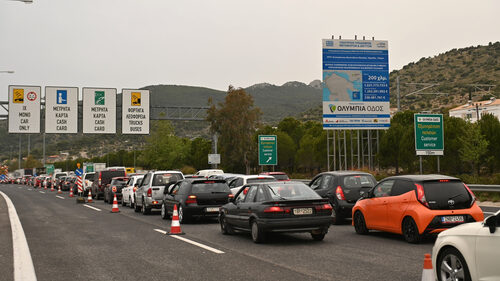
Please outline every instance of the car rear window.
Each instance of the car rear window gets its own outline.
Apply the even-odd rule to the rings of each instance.
[[[221,192],[226,192],[230,193],[231,192],[229,187],[227,183],[211,181],[206,181],[204,182],[196,182],[192,184],[192,192],[195,193],[202,193]]]
[[[125,185],[126,183],[126,181],[122,180],[112,180],[110,185]]]
[[[371,187],[375,186],[376,183],[372,176],[366,175],[353,175],[351,176],[345,176],[343,179],[343,188],[354,188],[367,187]]]
[[[175,179],[177,181],[182,179],[182,178],[181,174],[177,173],[165,173],[163,174],[155,174],[153,177],[153,181],[152,185],[155,186],[162,186],[168,184],[171,178]]]
[[[270,184],[269,187],[272,198],[275,200],[291,199],[296,200],[317,199],[321,199],[321,197],[307,185],[300,183],[295,183],[293,184],[282,184],[284,185],[276,184]]]
[[[469,208],[472,199],[469,193],[462,182],[454,180],[449,181],[442,180],[440,181],[429,181],[423,183],[424,191],[426,199],[431,209],[458,209]]]
[[[90,179],[94,177],[94,174],[86,174],[85,177],[86,181],[88,179]]]
[[[265,178],[261,177],[259,178],[251,178],[247,179],[247,183],[251,183],[266,182],[275,181],[277,180],[273,177],[274,178]]]
[[[289,180],[289,177],[285,174],[274,174],[272,175],[275,179],[280,180]]]

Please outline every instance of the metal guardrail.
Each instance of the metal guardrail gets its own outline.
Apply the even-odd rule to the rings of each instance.
[[[500,185],[494,185],[476,184],[467,184],[468,187],[474,192],[500,192]],[[310,179],[292,179],[292,181],[298,181],[307,184],[310,182]]]

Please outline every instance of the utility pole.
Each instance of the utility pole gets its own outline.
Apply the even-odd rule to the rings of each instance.
[[[21,169],[21,135],[19,135],[19,152],[18,165],[18,169]]]

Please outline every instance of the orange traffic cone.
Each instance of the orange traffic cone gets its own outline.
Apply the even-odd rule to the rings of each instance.
[[[93,203],[91,191],[91,190],[89,187],[88,196],[87,203]]]
[[[177,205],[174,205],[173,213],[172,218],[171,228],[169,233],[166,234],[168,235],[181,235],[186,234],[181,231],[181,229],[178,214]]]
[[[58,194],[62,194],[62,191],[60,186],[58,189],[58,193],[57,191]]]
[[[422,276],[422,281],[434,281],[433,270],[431,256],[430,254],[425,254],[423,269]]]
[[[52,183],[50,191],[52,192],[55,191],[54,186]]]
[[[44,189],[47,190],[47,183],[45,181],[44,185]]]
[[[117,197],[116,199],[116,194],[114,194],[113,204],[111,212],[113,213],[117,213],[120,212],[118,206]]]
[[[70,192],[69,196],[70,198],[74,197],[72,188],[70,188]]]

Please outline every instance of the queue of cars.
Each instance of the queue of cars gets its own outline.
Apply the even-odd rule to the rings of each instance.
[[[146,215],[154,209],[161,210],[161,219],[171,218],[175,206],[177,206],[180,223],[185,223],[200,217],[218,217],[222,235],[229,235],[239,231],[248,232],[255,243],[265,242],[266,234],[273,232],[309,232],[314,240],[323,240],[331,225],[350,219],[356,233],[365,235],[373,230],[401,234],[408,243],[419,243],[424,235],[439,234],[433,249],[432,261],[438,280],[494,280],[500,278],[495,264],[500,256],[500,230],[500,211],[484,220],[484,216],[472,191],[458,178],[441,175],[409,175],[388,177],[378,182],[371,174],[357,171],[331,171],[318,174],[307,184],[284,177],[282,172],[256,175],[226,174],[216,170],[186,177],[180,171],[151,171],[144,174],[128,174],[118,168],[89,175],[89,189],[93,188],[97,199],[103,196],[105,201],[110,202],[115,193],[121,202]],[[60,181],[52,180],[47,176],[17,181],[44,185],[51,182],[56,185],[60,182],[71,184],[72,176],[52,176]]]

